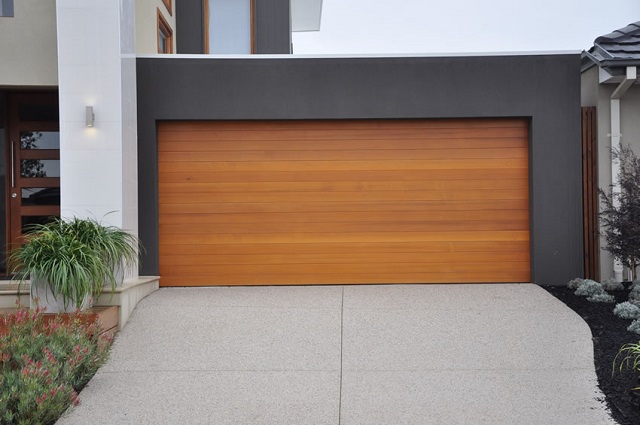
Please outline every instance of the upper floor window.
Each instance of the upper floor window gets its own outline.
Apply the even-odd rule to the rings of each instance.
[[[253,47],[253,0],[205,0],[205,52],[215,54],[247,54],[252,53]]]
[[[0,17],[13,17],[14,15],[14,9],[13,0],[0,0]]]
[[[157,35],[157,41],[158,53],[173,53],[173,32],[170,26],[158,8],[157,17],[158,26]]]

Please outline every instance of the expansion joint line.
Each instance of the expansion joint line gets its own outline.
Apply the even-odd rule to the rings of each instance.
[[[341,326],[340,339],[340,366],[339,389],[339,410],[338,425],[342,424],[341,423],[342,403],[342,392],[343,370],[343,326],[344,320],[343,322],[344,312],[344,285],[342,289],[341,312],[340,313]]]

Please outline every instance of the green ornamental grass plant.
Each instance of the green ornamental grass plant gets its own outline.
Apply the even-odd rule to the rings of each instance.
[[[113,291],[121,278],[118,273],[128,267],[135,266],[138,258],[139,241],[136,237],[117,227],[103,225],[96,220],[75,218],[68,220],[57,218],[48,223],[32,226],[27,234],[25,243],[11,253],[10,260],[17,280],[45,281],[53,294],[61,297],[65,308],[69,305],[80,308],[87,296],[96,298],[102,291],[105,283],[109,284]]]
[[[640,342],[636,343],[629,343],[622,346],[615,357],[613,365],[613,372],[614,374],[617,368],[621,371],[624,369],[629,369],[639,374],[640,374]],[[635,391],[640,391],[640,386],[632,389]]]

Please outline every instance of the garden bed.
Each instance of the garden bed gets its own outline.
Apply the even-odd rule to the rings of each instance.
[[[584,297],[574,295],[572,290],[565,287],[543,287],[549,292],[564,303],[582,317],[589,326],[593,335],[595,367],[600,387],[606,398],[606,402],[614,419],[621,425],[640,425],[640,396],[632,393],[630,389],[639,385],[637,374],[626,370],[620,373],[618,369],[612,377],[613,361],[621,346],[626,343],[634,343],[640,341],[640,336],[626,330],[632,320],[621,319],[612,314],[615,304],[595,303],[590,302]],[[628,291],[621,291],[609,292],[616,297],[617,304],[628,299]]]

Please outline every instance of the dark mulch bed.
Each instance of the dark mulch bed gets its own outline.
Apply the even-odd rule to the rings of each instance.
[[[631,321],[618,318],[613,313],[614,304],[594,303],[587,301],[585,297],[575,296],[572,291],[565,287],[545,287],[545,289],[572,309],[582,317],[590,327],[593,335],[595,366],[600,388],[606,397],[606,401],[615,420],[622,425],[640,425],[640,395],[636,395],[631,392],[631,388],[638,385],[638,377],[635,373],[627,371],[618,372],[612,377],[612,367],[614,359],[620,347],[626,343],[634,343],[640,341],[640,336],[626,330]],[[611,292],[619,302],[627,301],[628,291]]]

